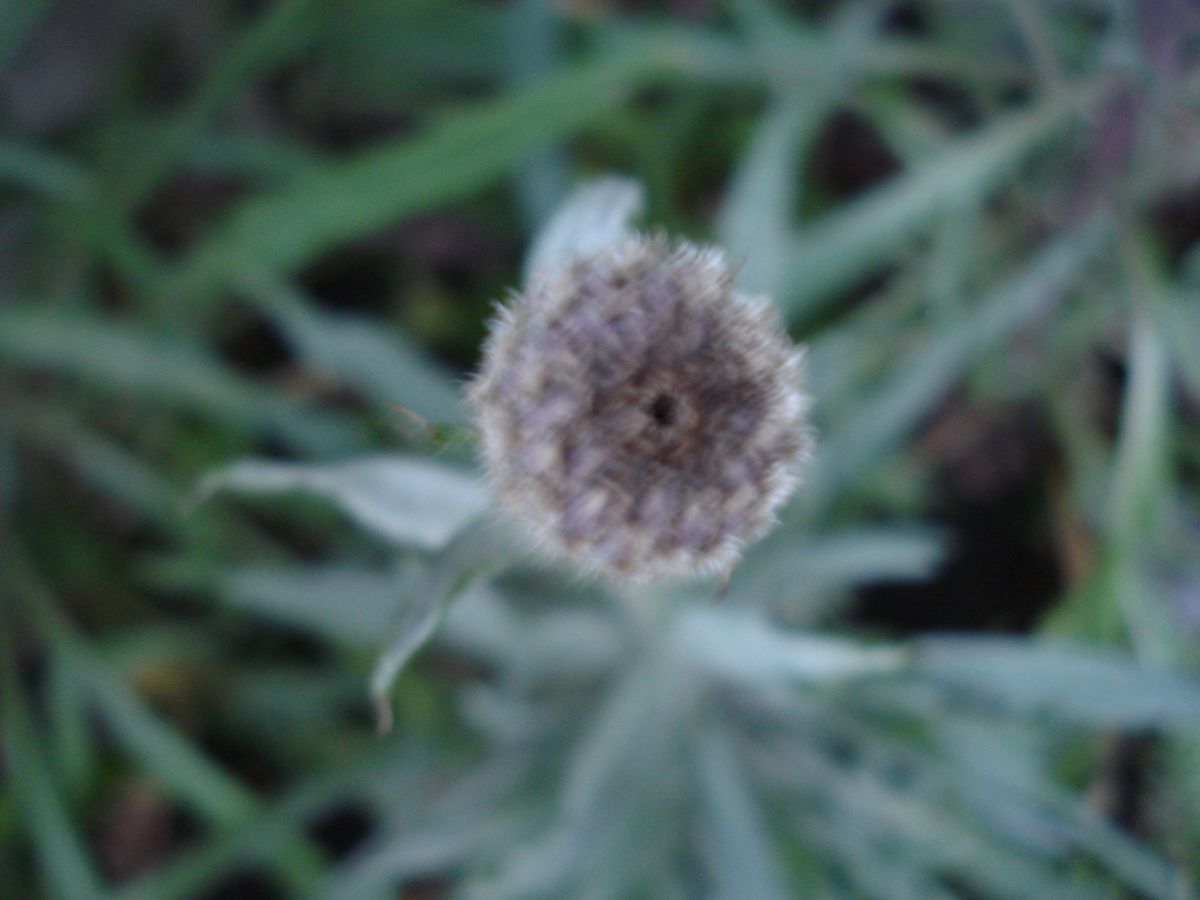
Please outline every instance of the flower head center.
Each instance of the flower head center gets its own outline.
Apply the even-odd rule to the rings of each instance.
[[[651,418],[660,427],[667,428],[674,424],[677,418],[677,404],[676,399],[665,393],[658,393],[650,404],[648,411]]]

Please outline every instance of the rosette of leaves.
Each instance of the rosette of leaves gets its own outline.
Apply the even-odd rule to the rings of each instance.
[[[863,642],[816,629],[828,602],[864,573],[917,578],[937,562],[941,543],[933,533],[813,535],[794,517],[734,583],[730,598],[714,606],[712,585],[655,586],[578,580],[569,563],[557,570],[490,512],[488,488],[466,472],[424,458],[378,457],[324,468],[245,462],[211,476],[203,490],[316,491],[378,537],[433,552],[396,574],[242,572],[226,586],[239,604],[368,644],[391,622],[397,636],[377,664],[371,688],[382,725],[392,726],[390,693],[405,664],[426,644],[487,674],[460,687],[456,708],[479,748],[476,764],[464,768],[424,815],[381,832],[321,884],[330,895],[372,897],[412,879],[447,878],[464,897],[653,896],[783,897],[788,896],[1117,896],[1124,890],[1167,897],[1184,882],[1172,863],[1109,821],[1054,774],[1063,749],[1087,729],[1189,729],[1200,719],[1200,684],[1146,669],[1115,653],[1071,645],[999,638],[933,637],[902,644]],[[581,189],[539,237],[529,264],[617,239],[641,203],[636,184],[608,178]],[[811,607],[786,626],[759,598],[796,576],[810,584]],[[1071,254],[1091,252],[1107,238],[1094,226],[1071,239]],[[377,816],[392,823],[386,804],[363,795]]]
[[[474,746],[473,761],[439,770],[446,784],[431,791],[416,740],[381,740],[366,775],[332,779],[323,796],[367,808],[377,823],[373,836],[318,883],[325,896],[377,897],[412,881],[444,881],[468,898],[638,895],[772,897],[828,893],[886,897],[954,896],[965,891],[991,897],[1172,895],[1184,877],[1165,856],[1139,843],[1064,784],[1056,772],[1063,750],[1091,730],[1185,731],[1196,726],[1200,687],[1105,650],[1004,638],[930,638],[902,644],[865,643],[809,627],[785,627],[739,592],[718,606],[705,588],[643,589],[634,603],[537,566],[487,520],[464,526],[467,478],[458,477],[437,508],[461,510],[454,534],[424,564],[390,574],[351,568],[239,571],[225,585],[229,596],[245,608],[354,645],[369,646],[399,618],[399,634],[376,672],[375,693],[381,699],[404,661],[428,641],[435,657],[462,661],[481,674],[456,680],[455,709]],[[429,464],[388,459],[323,470],[289,470],[297,479],[329,478],[335,502],[384,540],[393,541],[399,527],[363,513],[385,484],[409,491],[431,483]],[[813,538],[794,532],[790,536],[810,575],[836,593],[847,578],[819,562],[829,552],[874,558],[877,565],[921,569],[936,555],[936,541],[918,533],[884,550],[866,533]],[[270,480],[266,472],[241,468],[221,477]],[[487,502],[485,490],[475,484],[475,506]]]

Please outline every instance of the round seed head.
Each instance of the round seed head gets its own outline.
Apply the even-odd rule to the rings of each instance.
[[[793,490],[811,441],[804,420],[809,401],[801,383],[801,353],[788,339],[767,299],[738,293],[721,252],[659,238],[629,235],[602,252],[542,271],[498,313],[486,344],[481,370],[469,387],[469,400],[480,430],[484,460],[500,500],[552,554],[617,580],[638,582],[730,570],[743,546],[769,529],[777,509]]]

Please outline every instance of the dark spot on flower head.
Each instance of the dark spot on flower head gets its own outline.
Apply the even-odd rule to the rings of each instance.
[[[676,400],[663,392],[655,397],[650,406],[649,413],[656,424],[664,428],[669,427],[676,421]]]

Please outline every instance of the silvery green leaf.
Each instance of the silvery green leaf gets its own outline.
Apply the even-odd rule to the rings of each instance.
[[[471,900],[519,900],[526,897],[542,897],[563,896],[561,888],[577,858],[586,851],[586,835],[562,826],[532,843],[513,846],[503,859],[497,873],[476,879],[468,884],[462,895]]]
[[[485,659],[522,684],[607,675],[620,660],[624,645],[613,623],[602,616],[577,610],[563,610],[544,614],[508,633],[504,619],[487,612],[475,622],[464,625],[462,620],[470,613],[459,609],[475,602],[482,592],[475,590],[453,608],[450,614],[456,621],[445,628],[445,640],[452,645],[467,649]],[[484,635],[491,624],[499,630],[494,634]]]
[[[509,853],[496,875],[467,896],[474,898],[522,898],[538,896],[611,897],[635,895],[632,887],[671,845],[678,814],[672,811],[670,786],[680,749],[687,736],[685,728],[693,709],[689,682],[665,660],[654,654],[627,668],[572,751],[558,796],[558,813],[540,838]]]
[[[441,619],[447,605],[476,580],[503,568],[519,558],[521,550],[513,544],[511,536],[490,520],[480,519],[463,531],[432,561],[423,576],[417,579],[402,606],[399,623],[394,628],[393,638],[378,660],[370,682],[371,696],[375,704],[380,729],[386,731],[391,727],[390,691],[397,677],[414,654],[429,640]]]
[[[411,578],[404,573],[372,570],[342,565],[317,566],[249,566],[233,570],[221,579],[220,590],[233,604],[249,611],[331,640],[359,645],[376,645],[380,634],[386,632],[411,586]]]
[[[1200,293],[1195,285],[1189,289],[1178,291],[1159,311],[1169,326],[1166,330],[1169,350],[1180,377],[1191,397],[1200,397],[1200,354],[1195,353],[1195,341],[1200,332]],[[1189,254],[1189,271],[1194,274],[1196,285],[1200,285],[1200,245]]]
[[[609,670],[622,650],[621,637],[612,619],[598,612],[574,608],[549,609],[536,615],[524,616],[514,611],[499,593],[480,586],[470,590],[448,610],[439,641],[468,653],[517,677],[522,681],[605,674]]]
[[[482,483],[471,475],[426,459],[398,456],[367,457],[350,462],[321,466],[250,460],[234,463],[205,477],[196,492],[201,501],[220,489],[252,494],[303,491],[331,500],[362,527],[391,542],[433,551],[442,547],[472,519],[486,508],[489,496]]]
[[[527,281],[539,273],[551,270],[572,258],[595,254],[613,243],[625,233],[633,219],[641,212],[644,202],[643,190],[635,180],[609,175],[586,183],[576,189],[539,233],[528,256],[525,272]]]
[[[797,611],[804,612],[806,621],[816,617],[827,607],[829,595],[871,581],[919,581],[929,576],[944,554],[939,535],[929,531],[886,529],[857,529],[823,535],[797,535],[795,540],[778,540],[765,543],[749,552],[746,563],[735,572],[728,597],[732,601],[744,601],[748,604],[763,604],[788,612],[790,622]]]
[[[437,626],[443,611],[444,597],[438,593],[418,586],[407,600],[403,608],[399,624],[395,626],[392,639],[378,660],[370,680],[370,693],[375,705],[378,729],[383,733],[391,730],[393,717],[390,695],[392,687],[403,669],[415,654],[427,643]]]
[[[617,813],[618,799],[627,795],[633,759],[644,757],[655,743],[652,737],[665,731],[656,678],[663,668],[643,659],[619,680],[573,750],[559,794],[559,809],[551,825],[535,840],[508,853],[495,875],[475,886],[470,898],[521,898],[533,896],[564,896],[568,885],[577,883],[591,859],[595,859],[597,837]]]
[[[356,851],[324,877],[311,897],[380,898],[395,896],[400,886],[412,879],[461,869],[475,859],[485,858],[520,835],[522,823],[515,815],[500,811],[500,804],[524,779],[528,761],[506,757],[492,758],[470,771],[457,773],[452,785],[440,784],[430,777],[430,760],[423,760],[420,766],[412,766],[413,746],[407,742],[395,745],[404,749],[394,764],[401,776],[390,785],[378,779],[366,787],[380,818],[374,834]]]
[[[921,756],[900,767],[890,754],[874,759],[860,740],[847,760],[834,753],[816,752],[801,739],[770,744],[755,757],[770,767],[776,780],[802,784],[812,804],[823,811],[819,817],[801,816],[808,839],[820,834],[834,856],[841,858],[848,875],[873,859],[896,873],[913,877],[913,888],[926,879],[936,881],[947,876],[989,897],[1070,897],[1084,900],[1109,894],[1096,892],[1100,882],[1082,876],[1066,878],[1050,863],[1024,854],[1011,845],[995,840],[975,818],[967,816],[931,759]],[[867,896],[891,896],[891,892],[877,893],[878,885],[864,886]],[[925,896],[915,890],[895,894],[914,897]]]
[[[1021,714],[1040,714],[1082,724],[1124,728],[1175,727],[1200,723],[1200,680],[1142,667],[1130,659],[1111,652],[1066,644],[1032,643],[1012,638],[928,638],[917,643],[916,670],[946,687]]]
[[[637,754],[649,729],[654,729],[659,718],[658,676],[664,669],[650,660],[643,660],[639,665],[629,670],[611,692],[604,706],[595,717],[587,733],[576,749],[560,796],[563,813],[568,819],[586,818],[598,806],[603,804],[606,793],[616,787],[622,769],[626,767],[631,756]]]
[[[600,675],[608,672],[619,659],[622,648],[621,638],[611,620],[596,614],[577,610],[562,610],[544,613],[525,627],[526,652],[514,661],[517,672],[526,679],[550,679]]]
[[[930,728],[947,759],[946,774],[957,782],[967,804],[974,806],[980,819],[988,822],[1008,839],[1023,846],[1028,852],[1041,856],[1061,853],[1068,843],[1070,826],[1045,806],[1044,795],[1052,789],[1046,778],[1043,742],[1023,723],[1002,719],[953,716],[948,714],[931,723]]]
[[[933,725],[950,763],[945,769],[979,819],[987,822],[1024,851],[1038,856],[1062,856],[1071,846],[1090,854],[1103,866],[1145,896],[1169,895],[1174,875],[1170,865],[1083,800],[1058,785],[1047,772],[1048,762],[1042,758],[1039,736],[1022,723],[946,716]]]
[[[533,736],[549,734],[554,722],[552,717],[545,714],[524,696],[485,684],[473,684],[459,691],[458,708],[464,722],[475,731],[489,740],[508,744],[530,740]]]
[[[715,725],[700,739],[697,749],[697,772],[707,827],[702,844],[704,859],[716,885],[715,897],[731,900],[769,900],[788,896],[783,872],[779,868],[757,803],[742,771],[729,735]]]
[[[1175,809],[1186,825],[1187,833],[1195,840],[1200,840],[1200,729],[1191,729],[1182,734],[1173,736],[1165,744],[1163,754],[1169,777],[1163,780],[1160,789],[1164,796],[1165,806]]]
[[[488,664],[502,665],[522,652],[524,637],[520,618],[496,591],[481,585],[465,591],[458,601],[447,610],[439,636],[439,642]]]
[[[749,685],[772,686],[789,683],[820,683],[902,670],[909,662],[909,654],[903,648],[888,646],[870,646],[850,641],[782,630],[771,624],[760,614],[751,610],[694,607],[679,615],[672,634],[673,645],[682,660],[718,678]]]
[[[955,896],[936,888],[937,878],[911,865],[897,865],[887,854],[871,844],[861,821],[844,815],[833,817],[805,815],[801,813],[795,816],[793,830],[803,846],[822,859],[825,866],[836,871],[841,868],[853,891],[838,893],[831,889],[820,896],[837,896],[883,898],[890,900],[958,900]]]

